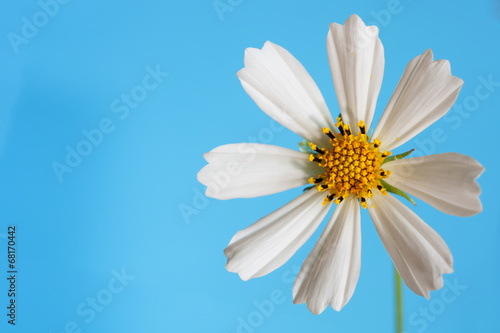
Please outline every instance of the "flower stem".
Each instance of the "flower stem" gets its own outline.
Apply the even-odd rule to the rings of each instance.
[[[395,297],[396,309],[395,313],[396,319],[396,333],[403,333],[403,295],[401,279],[395,267],[394,269],[395,287]]]

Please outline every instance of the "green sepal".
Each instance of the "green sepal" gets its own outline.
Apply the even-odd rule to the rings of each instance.
[[[303,192],[305,192],[309,190],[310,190],[316,186],[314,185],[310,185],[312,186],[305,187],[303,190]]]
[[[391,161],[403,159],[404,158],[414,151],[416,149],[413,149],[404,153],[393,156],[390,156],[384,159],[384,163],[383,161],[382,165],[386,163]]]
[[[302,152],[310,154],[317,154],[317,152],[311,149],[310,144],[309,146],[309,141],[305,140],[303,140],[298,143],[299,147],[299,150]]]
[[[391,193],[396,194],[403,197],[409,201],[414,205],[416,206],[416,204],[412,198],[406,193],[399,189],[393,186],[388,184],[388,183],[381,179],[379,181],[386,190]]]

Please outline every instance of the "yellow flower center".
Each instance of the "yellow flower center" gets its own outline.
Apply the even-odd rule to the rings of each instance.
[[[324,168],[324,174],[309,178],[310,183],[315,185],[318,191],[329,191],[323,203],[325,205],[333,200],[338,204],[351,194],[357,196],[363,209],[367,207],[366,199],[372,197],[372,189],[377,189],[385,195],[386,191],[380,180],[389,176],[390,172],[381,168],[385,158],[391,155],[389,151],[379,152],[380,142],[377,138],[370,143],[366,131],[366,127],[361,120],[358,125],[360,131],[357,136],[353,136],[348,124],[343,124],[339,117],[336,125],[340,133],[336,135],[327,128],[322,129],[329,138],[332,146],[329,150],[310,143],[310,147],[315,152],[309,156],[309,160],[318,164]]]

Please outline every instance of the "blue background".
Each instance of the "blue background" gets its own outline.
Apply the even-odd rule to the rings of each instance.
[[[219,14],[211,1],[71,1],[48,9],[52,16],[40,14],[45,0],[16,2],[2,0],[0,15],[0,328],[1,332],[235,332],[389,332],[394,330],[392,265],[365,210],[362,214],[362,270],[354,296],[339,314],[329,307],[322,315],[312,316],[305,306],[292,304],[293,277],[319,236],[323,225],[287,264],[267,276],[246,282],[226,271],[223,250],[235,233],[294,198],[302,189],[255,199],[220,201],[201,197],[204,187],[197,182],[196,174],[205,163],[201,155],[219,145],[240,142],[264,142],[296,149],[299,137],[287,130],[278,130],[243,91],[235,74],[242,66],[245,47],[261,47],[267,39],[286,48],[304,65],[319,86],[334,116],[338,111],[326,54],[326,37],[329,22],[342,23],[355,12],[367,23],[379,25],[387,63],[375,120],[379,118],[408,61],[431,47],[436,58],[450,59],[453,73],[466,82],[457,101],[464,113],[453,107],[451,113],[395,152],[417,147],[416,155],[454,151],[474,156],[487,168],[480,180],[484,212],[471,218],[450,217],[417,200],[416,212],[443,236],[455,258],[455,274],[445,276],[446,288],[431,293],[431,302],[405,288],[405,332],[482,332],[498,330],[500,303],[500,236],[497,194],[498,184],[497,124],[500,101],[500,3],[496,1],[337,1],[224,1],[227,10]],[[7,325],[7,225],[17,226],[17,327]],[[81,131],[97,129],[104,120],[114,131],[98,136],[88,155],[58,179],[53,163],[66,164],[67,146],[74,150],[85,138]],[[12,43],[13,33],[22,38],[23,18],[41,25],[24,40]],[[121,97],[132,92],[148,94],[134,108],[125,106]],[[477,99],[476,92],[489,77],[496,82],[486,98]],[[149,69],[164,73],[156,80],[146,81],[151,90],[141,88]],[[273,292],[280,300],[263,313],[256,304],[269,304]],[[445,139],[431,141],[434,130],[443,131]],[[121,283],[113,277],[124,272],[129,279]],[[106,305],[92,310],[92,297]]]

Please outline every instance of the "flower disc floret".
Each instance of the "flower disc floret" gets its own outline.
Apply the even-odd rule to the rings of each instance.
[[[309,179],[310,183],[315,185],[317,190],[328,192],[324,200],[323,206],[332,201],[338,204],[351,194],[358,198],[362,207],[367,208],[366,199],[372,196],[372,190],[377,189],[384,194],[388,193],[380,181],[389,176],[390,172],[381,168],[385,158],[392,154],[387,151],[381,152],[379,149],[381,142],[377,139],[370,142],[366,132],[366,127],[363,121],[359,122],[358,126],[360,130],[358,134],[354,136],[348,125],[339,118],[336,125],[340,134],[334,134],[328,127],[322,130],[330,139],[331,149],[317,147],[313,142],[310,146],[314,153],[310,155],[309,160],[318,164],[324,169],[324,173]]]

